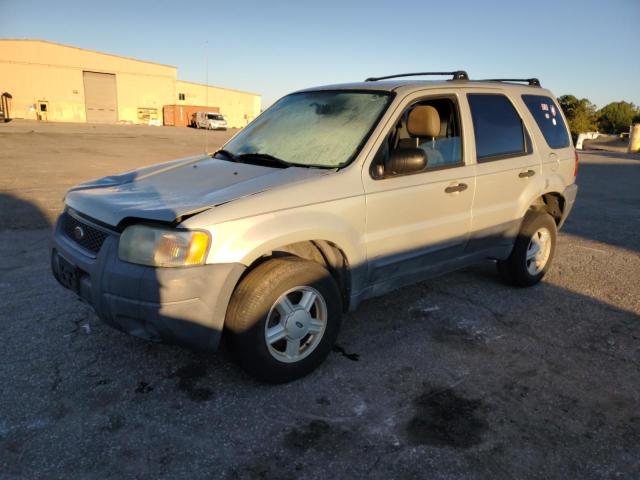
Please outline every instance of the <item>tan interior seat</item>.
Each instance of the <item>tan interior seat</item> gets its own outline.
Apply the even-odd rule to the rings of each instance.
[[[428,105],[418,105],[412,109],[408,116],[407,125],[408,132],[412,137],[419,138],[424,138],[426,137],[432,139],[440,135],[441,126],[440,115],[435,107]]]
[[[444,159],[439,151],[429,146],[426,142],[422,144],[421,139],[425,139],[434,142],[435,138],[439,136],[442,128],[440,116],[437,109],[430,105],[418,105],[411,110],[408,116],[407,123],[407,131],[412,138],[413,146],[422,148],[425,152],[427,156],[427,166],[439,165],[444,163]]]

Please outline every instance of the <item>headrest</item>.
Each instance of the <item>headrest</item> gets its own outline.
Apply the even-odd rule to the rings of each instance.
[[[409,114],[407,124],[407,129],[410,135],[414,137],[435,137],[439,136],[441,127],[440,118],[437,110],[433,106],[427,105],[420,105],[413,108]]]

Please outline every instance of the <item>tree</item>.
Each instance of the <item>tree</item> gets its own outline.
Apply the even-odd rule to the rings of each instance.
[[[567,119],[571,133],[575,141],[580,133],[597,130],[597,124],[596,107],[587,98],[579,99],[572,95],[564,95],[558,98],[558,102],[564,113]]]
[[[616,134],[628,131],[634,117],[640,113],[640,110],[633,103],[621,101],[610,103],[598,111],[598,125],[600,130],[606,133]]]

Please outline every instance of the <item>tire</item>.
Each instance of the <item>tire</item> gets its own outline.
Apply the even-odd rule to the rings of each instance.
[[[525,216],[511,254],[505,261],[498,261],[497,266],[499,273],[506,282],[515,286],[526,287],[535,285],[542,279],[550,267],[554,256],[557,233],[557,228],[554,219],[546,212],[529,211]],[[535,253],[536,244],[539,248],[538,253]],[[531,257],[534,252],[536,256]],[[545,240],[544,235],[548,235]]]
[[[330,352],[339,332],[342,312],[341,296],[335,281],[327,270],[318,264],[295,257],[283,257],[269,260],[257,266],[242,280],[232,295],[225,319],[226,336],[233,354],[242,368],[260,381],[271,383],[282,383],[291,381],[307,375],[320,365]],[[268,345],[267,328],[271,333],[271,341]],[[309,308],[304,308],[305,297]]]

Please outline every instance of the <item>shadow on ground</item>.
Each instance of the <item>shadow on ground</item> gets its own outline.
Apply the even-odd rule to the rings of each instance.
[[[51,225],[45,213],[33,203],[9,194],[0,192],[0,231],[5,230],[13,230],[36,229],[51,228]]]

